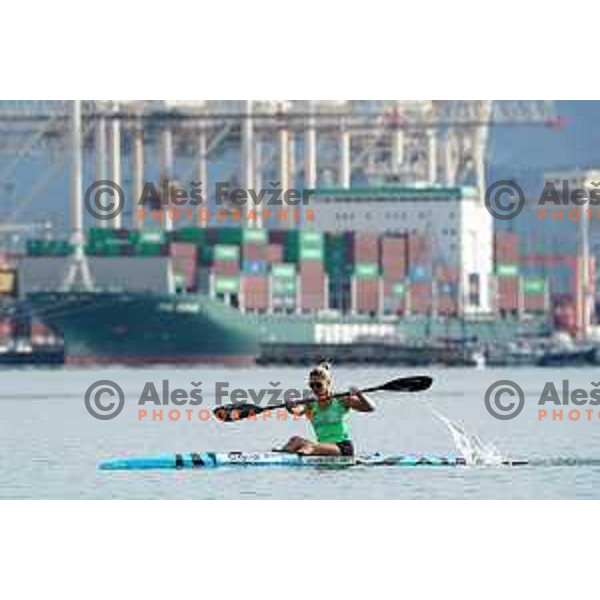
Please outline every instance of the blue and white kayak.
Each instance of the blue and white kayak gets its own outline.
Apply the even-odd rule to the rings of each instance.
[[[419,454],[387,455],[378,453],[353,457],[307,456],[277,452],[263,452],[255,453],[233,452],[225,453],[206,452],[202,453],[174,453],[149,456],[116,457],[101,461],[97,467],[102,470],[186,469],[242,466],[255,467],[339,467],[362,466],[384,466],[415,467],[428,466],[449,467],[464,466],[468,463],[463,457],[455,455]],[[506,466],[514,466],[527,464],[526,460],[503,459],[499,464]]]

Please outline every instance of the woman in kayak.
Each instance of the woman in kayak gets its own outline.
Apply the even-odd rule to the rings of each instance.
[[[354,448],[349,433],[347,422],[347,416],[351,409],[361,412],[373,412],[375,408],[371,400],[356,388],[350,388],[348,395],[341,398],[329,398],[333,393],[331,366],[328,362],[322,361],[309,373],[309,386],[319,400],[307,406],[302,406],[296,403],[287,407],[289,412],[298,415],[307,415],[310,419],[317,440],[316,442],[294,435],[280,451],[307,455],[330,456],[354,456]]]

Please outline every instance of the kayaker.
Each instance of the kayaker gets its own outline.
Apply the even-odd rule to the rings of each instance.
[[[308,455],[333,456],[353,456],[355,451],[350,437],[347,422],[347,417],[350,410],[355,410],[361,412],[373,412],[375,407],[372,401],[355,387],[350,388],[348,395],[341,398],[329,398],[333,393],[333,379],[330,364],[326,361],[322,361],[311,370],[309,376],[309,386],[319,400],[306,406],[296,403],[288,405],[288,411],[297,415],[308,415],[317,440],[316,442],[297,436],[291,438],[280,451]]]

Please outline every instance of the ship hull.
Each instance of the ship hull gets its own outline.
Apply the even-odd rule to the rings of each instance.
[[[254,364],[259,352],[258,338],[253,327],[245,321],[242,314],[207,297],[163,294],[118,292],[41,292],[29,294],[28,299],[37,315],[65,340],[66,364],[83,366],[115,364],[138,366],[162,364],[190,365],[201,364],[243,366]]]

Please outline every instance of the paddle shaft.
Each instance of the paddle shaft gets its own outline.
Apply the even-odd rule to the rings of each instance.
[[[225,411],[226,418],[224,420],[225,422],[246,418],[252,414],[256,415],[268,410],[311,404],[318,402],[318,397],[314,397],[293,402],[290,401],[277,405],[268,406],[263,408],[257,405],[244,404],[240,405],[232,405],[216,408],[214,412]],[[430,387],[433,380],[427,376],[417,376],[396,379],[377,386],[374,386],[357,390],[360,394],[379,391],[402,392],[413,392],[424,391]],[[341,398],[350,395],[352,391],[346,391],[331,395],[329,398]]]

